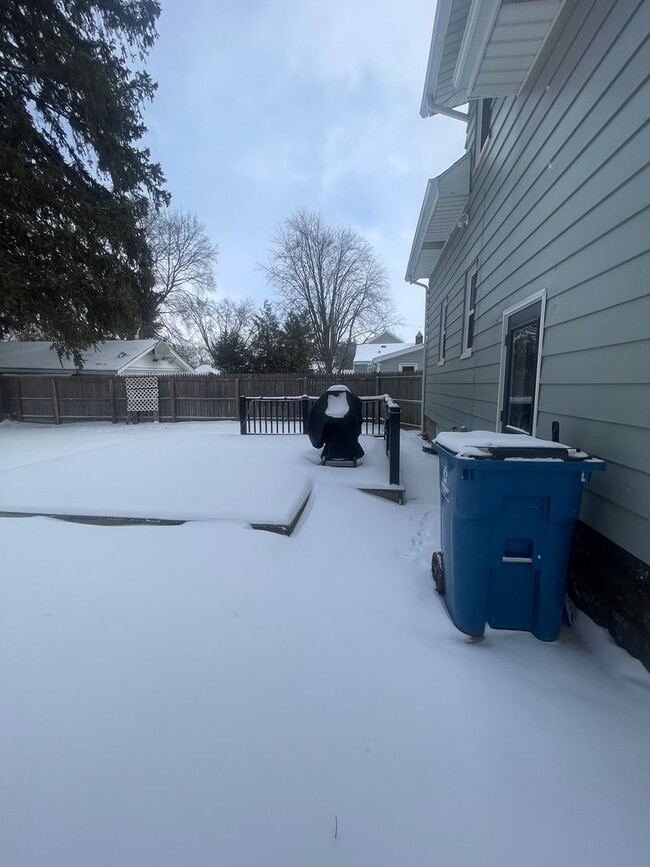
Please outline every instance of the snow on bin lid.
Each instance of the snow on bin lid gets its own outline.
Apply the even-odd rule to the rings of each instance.
[[[502,457],[506,460],[581,460],[588,458],[586,453],[562,444],[522,434],[505,434],[488,431],[470,431],[468,432],[445,432],[438,435],[433,442],[462,458],[481,458]],[[536,453],[528,457],[524,454],[528,449]],[[555,450],[558,456],[552,455]],[[508,457],[508,451],[513,454]]]

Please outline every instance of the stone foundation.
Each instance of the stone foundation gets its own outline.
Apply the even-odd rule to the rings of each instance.
[[[617,643],[638,659],[650,670],[650,567],[579,520],[574,530],[569,573],[568,592],[578,606],[600,625],[607,628]]]
[[[437,434],[437,426],[435,422],[425,415],[423,425],[423,432],[429,440],[433,440]]]

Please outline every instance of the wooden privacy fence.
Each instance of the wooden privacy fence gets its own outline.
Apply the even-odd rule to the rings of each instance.
[[[400,404],[403,426],[420,427],[422,373],[391,374],[345,374],[336,376],[318,375],[299,376],[278,374],[229,376],[170,376],[158,378],[159,409],[157,414],[152,412],[127,413],[125,377],[81,375],[48,377],[0,375],[0,406],[8,417],[21,421],[59,424],[67,422],[100,421],[122,422],[158,420],[168,422],[238,419],[239,399],[242,394],[251,397],[298,397],[304,394],[319,395],[334,383],[343,383],[360,397],[380,396],[387,393]]]

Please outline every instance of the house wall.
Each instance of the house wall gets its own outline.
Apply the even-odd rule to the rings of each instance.
[[[421,346],[412,351],[391,359],[380,360],[382,373],[396,372],[400,372],[400,365],[406,364],[408,365],[412,364],[416,365],[416,370],[421,372],[423,365],[423,349]]]
[[[550,438],[552,420],[561,422],[561,440],[607,459],[607,472],[593,479],[583,498],[582,521],[645,563],[650,563],[650,212],[648,208],[650,135],[648,123],[650,2],[596,0],[589,3],[568,3],[520,96],[495,100],[490,140],[473,172],[466,229],[455,229],[432,276],[427,302],[427,357],[425,414],[438,430],[463,425],[473,429],[496,429],[504,309],[542,289],[546,294],[537,436]],[[478,265],[478,298],[473,356],[461,360],[465,273],[475,261]],[[440,305],[448,297],[446,361],[438,367]],[[473,103],[468,133],[471,148],[476,107]]]
[[[160,360],[155,360],[154,351],[152,350],[121,371],[124,374],[150,374],[162,376],[178,373],[182,373],[190,376],[192,372],[188,371],[182,366],[178,362],[175,358],[171,357]]]

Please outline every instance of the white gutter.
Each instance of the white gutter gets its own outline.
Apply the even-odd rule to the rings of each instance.
[[[461,112],[455,109],[448,108],[437,103],[433,103],[427,95],[426,102],[426,106],[429,113],[428,116],[432,116],[438,114],[446,116],[467,123],[468,119],[468,113]]]

